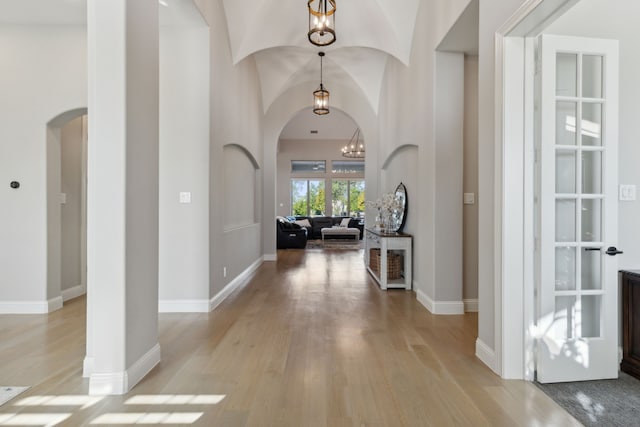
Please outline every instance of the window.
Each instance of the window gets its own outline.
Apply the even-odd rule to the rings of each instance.
[[[332,216],[343,216],[364,217],[365,207],[365,180],[348,180],[334,179],[332,182]]]
[[[293,216],[309,216],[324,215],[325,205],[325,185],[324,180],[291,179],[291,211]]]
[[[364,174],[365,170],[365,165],[364,161],[355,161],[351,160],[345,161],[341,160],[339,161],[332,161],[332,173],[337,174]]]
[[[319,161],[297,160],[293,160],[291,163],[291,173],[326,173],[326,161],[323,160]]]

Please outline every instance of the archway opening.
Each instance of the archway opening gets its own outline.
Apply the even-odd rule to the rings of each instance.
[[[308,229],[308,240],[316,240],[320,238],[320,225],[314,226],[314,222],[329,224],[339,223],[345,218],[353,218],[352,224],[364,227],[365,211],[365,170],[367,143],[361,129],[358,133],[359,126],[350,116],[338,109],[332,107],[331,114],[321,117],[314,114],[310,108],[304,108],[293,116],[280,132],[277,148],[276,194],[276,215],[299,221],[307,220],[311,225]],[[343,155],[343,147],[353,144],[364,146],[362,157],[347,157]]]
[[[59,301],[57,308],[61,307],[62,303],[86,293],[87,277],[86,245],[87,167],[87,108],[80,108],[64,112],[47,123],[47,298]]]

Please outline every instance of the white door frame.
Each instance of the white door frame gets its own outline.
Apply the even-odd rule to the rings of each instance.
[[[532,38],[537,35],[552,22],[581,0],[527,0],[495,34],[495,164],[500,165],[495,172],[496,211],[501,213],[495,219],[495,256],[500,262],[495,265],[495,315],[496,369],[503,378],[534,380],[534,346],[535,326],[533,305],[534,297],[534,258],[535,254],[533,197],[534,193],[533,94],[535,66]]]

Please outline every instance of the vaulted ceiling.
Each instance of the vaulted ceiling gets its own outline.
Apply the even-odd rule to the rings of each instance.
[[[311,44],[307,39],[308,23],[307,1],[302,0],[222,0],[229,34],[231,53],[235,64],[250,56],[254,57],[261,83],[263,106],[265,113],[276,99],[290,89],[300,85],[314,87],[319,84],[320,65],[317,53],[321,50],[325,51],[323,81],[329,90],[338,84],[356,89],[370,105],[373,111],[377,113],[383,77],[387,62],[392,58],[408,65],[418,9],[421,0],[336,0],[336,43],[322,49]],[[86,24],[86,0],[0,0],[0,23],[41,24]],[[183,24],[200,20],[192,0],[161,0],[160,17],[161,25]],[[353,129],[350,125],[344,132],[350,135]]]
[[[322,50],[326,52],[324,63],[324,83],[330,90],[332,81],[354,86],[359,89],[374,111],[377,111],[383,75],[387,61],[392,56],[408,66],[416,18],[420,0],[336,0],[336,43],[322,49],[311,44],[307,39],[308,15],[306,2],[302,0],[283,0],[277,3],[266,0],[223,0],[233,59],[236,64],[252,54],[257,65],[262,85],[264,111],[282,94],[290,88],[306,83],[319,83],[319,59],[316,53]]]

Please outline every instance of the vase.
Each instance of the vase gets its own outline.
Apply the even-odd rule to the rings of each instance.
[[[383,218],[381,214],[380,210],[378,210],[378,213],[375,218],[375,228],[381,230],[385,229],[384,228]]]

